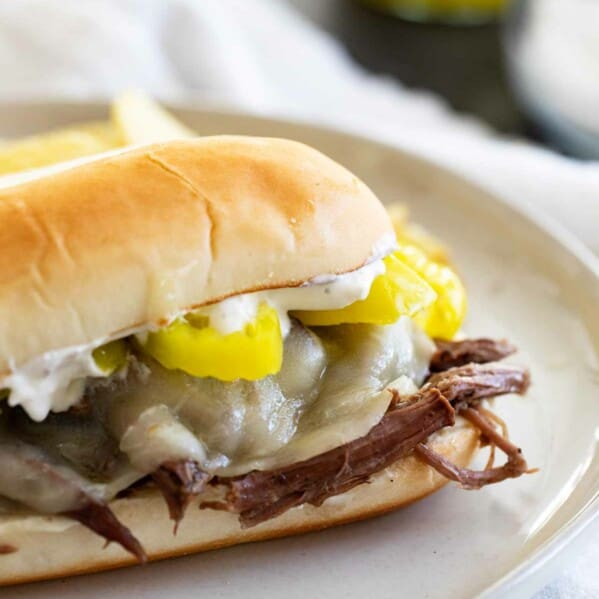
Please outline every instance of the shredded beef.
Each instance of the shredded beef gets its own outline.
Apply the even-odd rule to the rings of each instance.
[[[462,404],[467,404],[473,401],[510,393],[524,394],[528,388],[530,381],[530,376],[528,370],[519,367],[497,363],[492,363],[484,365],[474,364],[453,368],[443,372],[433,374],[423,388],[434,386],[453,404],[458,407]]]
[[[508,393],[524,393],[529,385],[529,374],[525,369],[496,363],[482,364],[510,355],[515,349],[506,342],[480,339],[457,342],[437,341],[437,350],[431,362],[432,375],[421,389],[409,397],[402,397],[392,388],[389,408],[379,423],[362,437],[307,460],[268,471],[253,471],[242,476],[213,478],[211,482],[224,490],[224,500],[201,503],[201,507],[225,510],[238,514],[243,527],[253,526],[278,515],[293,507],[306,503],[319,506],[329,497],[343,493],[368,480],[373,475],[403,457],[413,453],[448,478],[457,481],[465,488],[472,489],[530,472],[519,448],[497,432],[488,412],[478,406],[479,400]],[[44,482],[51,488],[63,489],[72,495],[74,508],[63,514],[80,522],[109,541],[116,541],[143,563],[147,559],[143,548],[127,527],[120,523],[108,506],[88,491],[84,479],[66,464],[56,462],[41,449],[17,440],[8,439],[0,448],[0,470],[8,487],[3,494],[36,509],[35,498],[8,485],[11,473]],[[424,444],[431,434],[454,423],[456,414],[461,414],[481,432],[481,438],[491,445],[492,456],[486,469],[479,472],[456,466]],[[152,478],[163,494],[176,529],[191,499],[203,491],[210,477],[194,460],[166,461],[152,474]],[[495,446],[503,451],[508,459],[502,467],[492,466]],[[0,545],[0,553],[14,550],[9,545]],[[81,416],[87,415],[82,405]]]
[[[113,541],[118,543],[137,558],[139,562],[144,563],[147,561],[147,557],[141,544],[128,528],[121,523],[106,504],[97,500],[90,500],[82,507],[76,510],[70,511],[62,514],[76,520],[103,537],[109,542]]]
[[[437,349],[432,358],[430,364],[430,372],[438,372],[472,363],[486,363],[500,360],[516,352],[515,347],[505,340],[496,340],[484,338],[477,339],[468,339],[457,341],[435,340]]]
[[[218,479],[219,483],[226,484],[229,488],[225,502],[205,504],[204,507],[229,510],[240,514],[240,520],[243,526],[252,526],[277,515],[296,505],[308,502],[314,505],[319,505],[330,496],[342,493],[367,480],[372,473],[380,470],[410,452],[419,443],[441,427],[454,424],[454,410],[444,397],[434,388],[428,388],[410,401],[404,402],[395,393],[392,400],[393,408],[389,410],[385,417],[363,437],[307,460],[270,471],[254,471],[246,475],[228,479]]]
[[[517,367],[492,364],[487,366],[472,366],[456,368],[435,376],[415,394],[403,400],[395,393],[387,412],[380,422],[361,438],[307,460],[281,468],[265,471],[254,471],[242,476],[218,479],[213,482],[228,487],[224,501],[205,503],[201,506],[226,510],[239,514],[241,524],[245,527],[253,526],[280,514],[292,507],[305,503],[320,505],[327,498],[344,492],[369,480],[370,476],[410,453],[435,431],[453,424],[456,411],[468,413],[468,406],[484,398],[513,392],[522,393],[527,389],[529,377],[527,371]],[[521,463],[514,469],[505,468],[501,471],[510,477],[522,474]]]
[[[152,474],[152,478],[161,491],[167,503],[171,519],[175,521],[175,533],[189,503],[193,497],[201,493],[210,477],[208,473],[202,470],[195,460],[187,459],[166,461]]]
[[[480,488],[488,484],[500,482],[508,478],[515,478],[530,471],[520,449],[496,431],[493,424],[484,414],[473,408],[467,408],[460,413],[479,429],[494,447],[498,447],[507,455],[508,459],[504,465],[499,467],[492,467],[490,463],[482,472],[456,466],[444,457],[438,454],[422,443],[417,445],[415,452],[418,456],[444,476],[461,484],[463,488],[471,490]]]

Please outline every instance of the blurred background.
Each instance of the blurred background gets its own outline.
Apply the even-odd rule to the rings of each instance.
[[[479,116],[499,131],[516,134],[530,134],[530,130],[517,105],[508,80],[503,53],[501,20],[508,7],[502,0],[478,0],[446,3],[433,0],[429,3],[433,10],[416,13],[404,8],[414,6],[426,6],[427,2],[320,0],[287,0],[316,23],[334,35],[347,49],[353,59],[370,71],[397,77],[406,87],[432,91],[445,98],[455,110]],[[468,5],[474,7],[482,5],[489,8],[485,11],[463,14]],[[448,4],[457,7],[454,12],[447,8]]]
[[[480,117],[498,132],[525,137],[580,158],[599,158],[599,2],[595,0],[348,0],[286,0],[340,41],[356,61],[371,72],[392,75],[409,88],[432,91],[444,98],[454,110]]]
[[[404,133],[400,126],[387,132],[388,123],[399,123],[413,130],[482,131],[533,141],[574,157],[599,160],[599,0],[7,0],[0,4],[0,68],[3,74],[0,99],[62,97],[91,98],[106,97],[135,86],[162,99],[181,99],[232,105],[256,112],[302,117],[373,132],[377,127],[396,143]]]

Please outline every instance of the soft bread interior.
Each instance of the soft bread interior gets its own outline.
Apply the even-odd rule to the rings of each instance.
[[[198,509],[197,504],[190,505],[175,537],[163,498],[155,489],[144,489],[130,497],[114,501],[112,506],[116,514],[142,542],[150,558],[155,560],[255,541],[304,533],[371,517],[394,510],[429,495],[443,486],[448,481],[414,456],[408,456],[374,476],[369,484],[363,484],[346,493],[329,499],[320,507],[305,505],[255,527],[242,530],[235,515],[219,511]],[[36,517],[0,522],[0,536],[3,544],[13,545],[18,551],[0,556],[0,584],[10,584],[98,571],[135,564],[135,560],[120,547],[113,543],[103,550],[104,540],[80,525],[60,518]],[[459,466],[467,466],[478,447],[479,432],[468,425],[460,424],[437,433],[428,441],[431,447]]]

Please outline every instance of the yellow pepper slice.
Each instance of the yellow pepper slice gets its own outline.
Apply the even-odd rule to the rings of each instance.
[[[98,347],[91,353],[97,366],[105,373],[109,375],[123,367],[127,361],[128,351],[126,342],[122,339],[118,339]]]
[[[427,281],[437,294],[437,300],[415,315],[414,319],[426,332],[429,336],[444,339],[451,339],[458,331],[466,314],[467,306],[466,291],[459,277],[449,266],[433,261],[418,247],[411,245],[402,245],[395,255]]]
[[[307,311],[298,311],[293,314],[304,324],[309,326],[332,325],[344,323],[369,323],[382,325],[396,322],[400,316],[406,315],[411,316],[432,303],[435,299],[436,295],[431,286],[397,255],[393,254],[384,259],[386,272],[374,279],[368,296],[363,300],[359,300],[343,308],[335,310]]]
[[[245,326],[243,330],[224,335],[208,325],[205,318],[195,318],[191,315],[177,320],[161,330],[148,334],[147,339],[143,345],[144,350],[165,367],[171,369],[179,369],[197,377],[214,377],[224,381],[232,381],[236,379],[256,380],[279,371],[281,367],[283,351],[283,343],[277,311],[264,303],[259,306],[256,318]]]

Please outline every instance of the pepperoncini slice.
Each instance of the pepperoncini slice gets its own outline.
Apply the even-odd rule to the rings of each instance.
[[[128,352],[127,345],[125,341],[121,339],[117,339],[96,348],[92,353],[95,363],[102,371],[108,375],[118,370],[124,366],[127,360]]]
[[[309,326],[332,325],[344,323],[369,323],[382,325],[394,323],[400,316],[407,315],[411,316],[435,301],[436,294],[429,284],[397,255],[393,254],[384,259],[386,269],[385,273],[375,278],[368,295],[364,300],[359,300],[341,309],[333,310],[298,311],[293,314],[304,324]]]
[[[158,331],[149,333],[143,345],[144,350],[165,367],[171,369],[180,369],[195,377],[214,377],[224,381],[232,381],[236,379],[256,380],[279,371],[281,367],[283,351],[283,343],[277,311],[263,302],[258,309],[256,318],[239,331],[224,335],[211,327],[205,318],[196,318],[193,314],[176,320],[168,326]]]
[[[425,331],[429,336],[444,339],[451,339],[458,331],[466,314],[467,306],[467,301],[465,289],[459,277],[449,266],[433,261],[419,248],[413,245],[402,245],[395,255],[416,272],[437,292],[437,300],[415,315],[414,319]]]

